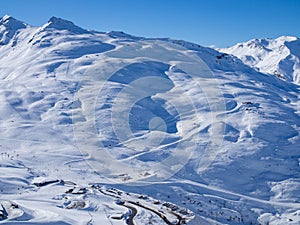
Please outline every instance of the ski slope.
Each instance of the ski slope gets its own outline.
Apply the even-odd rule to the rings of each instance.
[[[244,44],[219,51],[184,41],[137,37],[121,32],[100,32],[83,29],[68,21],[53,17],[42,27],[34,27],[5,15],[0,21],[0,154],[0,224],[179,224],[183,221],[190,224],[299,224],[300,220],[300,138],[299,78],[298,74],[299,54],[298,38],[282,37],[275,40],[254,41],[257,45]],[[273,76],[275,70],[283,76]]]

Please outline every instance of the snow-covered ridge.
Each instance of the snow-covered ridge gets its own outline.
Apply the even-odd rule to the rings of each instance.
[[[71,32],[75,34],[83,34],[88,33],[88,31],[80,27],[76,26],[73,22],[59,18],[55,17],[51,17],[48,22],[48,23],[43,26],[43,29],[51,29],[51,28],[55,30],[66,30]]]
[[[192,225],[207,224],[260,225],[299,224],[300,218],[300,129],[299,86],[294,78],[298,63],[299,41],[296,37],[282,37],[275,40],[267,39],[256,39],[236,47],[236,51],[250,51],[245,56],[248,60],[245,65],[243,58],[182,40],[146,38],[115,31],[108,32],[88,31],[68,21],[53,17],[42,27],[33,27],[6,16],[0,22],[1,35],[6,37],[0,49],[0,224],[123,224],[177,224],[183,220]],[[161,166],[174,150],[185,153],[192,143],[193,137],[197,137],[197,148],[184,163],[178,163],[179,170],[168,179],[156,179],[163,174]],[[221,145],[215,149],[215,157],[207,167],[203,168],[201,163],[206,149],[214,135],[223,140]],[[222,107],[211,108],[207,90],[214,91]],[[213,115],[219,120],[223,133],[215,132]],[[134,168],[141,183],[133,182],[135,178],[128,165]],[[282,69],[274,76],[272,70],[277,65]],[[261,65],[271,73],[256,68]],[[181,154],[179,158],[182,162],[186,154]],[[6,36],[8,30],[16,31]],[[92,167],[96,161],[100,167]],[[200,77],[194,76],[201,70]],[[188,145],[181,145],[185,140]],[[111,170],[115,173],[104,173]]]
[[[4,45],[8,43],[18,31],[20,29],[22,29],[26,28],[27,25],[24,23],[20,21],[19,21],[12,17],[7,15],[4,15],[0,20],[0,45]]]
[[[291,82],[300,83],[300,67],[299,63],[300,55],[300,41],[298,37],[288,36],[282,36],[276,39],[266,38],[268,39],[254,39],[244,43],[239,43],[231,47],[227,48],[219,49],[220,51],[232,54],[238,57],[246,64],[252,67],[256,67],[261,72],[275,75],[280,78],[285,79]]]

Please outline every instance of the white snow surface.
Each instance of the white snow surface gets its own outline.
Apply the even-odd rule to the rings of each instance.
[[[184,41],[137,37],[121,32],[101,32],[86,30],[75,25],[69,21],[53,17],[42,27],[32,27],[9,16],[4,16],[0,22],[0,224],[143,224],[179,224],[180,220],[190,224],[273,224],[300,224],[300,100],[299,87],[300,81],[299,64],[300,40],[295,37],[281,37],[277,39],[256,39],[219,51]]]
[[[300,42],[299,38],[291,36],[282,36],[276,39],[254,39],[249,41],[245,43],[239,43],[231,47],[219,49],[220,51],[237,56],[239,58],[246,64],[257,69],[257,70],[261,72],[275,75],[280,78],[288,81],[293,82],[299,85],[300,83]]]

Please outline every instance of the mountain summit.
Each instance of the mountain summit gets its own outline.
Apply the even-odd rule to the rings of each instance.
[[[47,29],[51,29],[62,30],[66,30],[71,32],[75,34],[81,34],[88,33],[88,31],[75,25],[73,22],[59,18],[53,16],[53,17],[50,18],[47,24],[44,25],[44,28]]]
[[[19,21],[12,17],[7,15],[4,15],[0,20],[0,45],[4,45],[7,44],[18,31],[20,29],[22,29],[26,28],[26,24],[20,21]]]
[[[300,130],[299,39],[295,37],[283,37],[275,39],[255,39],[220,51],[181,40],[137,37],[121,32],[104,32],[88,31],[69,21],[53,17],[43,27],[33,27],[6,15],[0,22],[0,178],[0,224],[64,224],[68,225],[91,224],[135,224],[175,224],[206,225],[223,224],[242,225],[249,224],[276,225],[300,223]]]
[[[283,36],[276,39],[254,39],[244,43],[239,43],[231,47],[227,48],[219,49],[220,51],[237,56],[239,58],[246,64],[252,67],[256,67],[260,71],[264,73],[272,74],[278,77],[294,83],[300,84],[300,50],[300,42],[299,38],[291,36]]]

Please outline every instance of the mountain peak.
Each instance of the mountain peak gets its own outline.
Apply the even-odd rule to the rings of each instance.
[[[238,44],[228,48],[220,49],[224,53],[232,54],[239,58],[246,64],[257,69],[261,72],[275,75],[280,78],[287,80],[296,84],[300,84],[300,74],[298,69],[299,65],[298,61],[300,57],[300,45],[299,38],[295,36],[282,36],[273,39],[269,38],[263,39],[253,39],[247,42]]]
[[[247,42],[247,46],[256,46],[254,47],[261,46],[265,46],[269,44],[269,42],[273,39],[267,38],[255,38],[257,39],[253,39]]]
[[[288,42],[294,41],[300,39],[298,37],[294,36],[281,36],[275,39],[275,40],[279,41]]]
[[[53,16],[49,19],[48,23],[49,22],[56,24],[64,24],[62,23],[66,24],[70,24],[74,25],[73,22],[57,17]]]
[[[281,36],[277,38],[258,38],[252,39],[246,42],[235,44],[237,45],[232,46],[233,48],[237,47],[238,48],[245,48],[243,47],[249,48],[254,50],[258,48],[267,51],[271,50],[267,48],[271,47],[269,46],[271,45],[279,47],[280,46],[285,44],[285,42],[290,42],[294,41],[299,40],[299,38],[295,36]],[[230,46],[229,48],[231,48]]]
[[[4,45],[8,43],[10,43],[9,42],[17,32],[20,29],[26,28],[27,25],[24,23],[8,15],[4,15],[0,20],[0,45]]]
[[[77,26],[72,22],[61,18],[55,17],[54,16],[50,18],[48,22],[44,27],[45,29],[50,28],[60,30],[66,30],[76,34],[89,33],[88,31],[78,26]]]
[[[0,26],[3,25],[6,27],[13,28],[18,28],[16,29],[25,28],[26,26],[26,24],[20,21],[9,15],[7,15],[3,16],[0,20]]]
[[[1,23],[10,19],[15,19],[9,15],[5,15],[0,19],[0,23]]]

